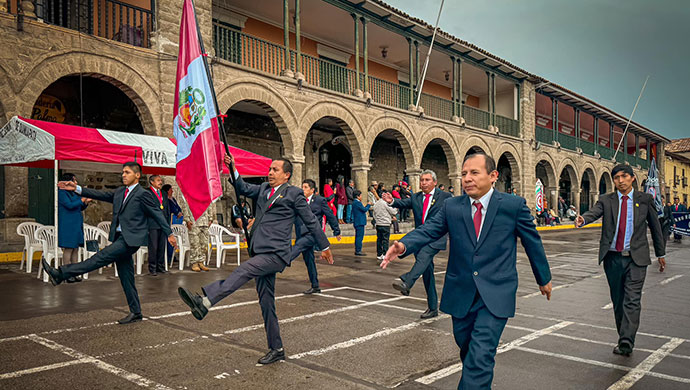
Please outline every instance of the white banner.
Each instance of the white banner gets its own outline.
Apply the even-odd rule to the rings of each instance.
[[[0,130],[0,165],[24,163],[43,160],[53,160],[55,157],[55,140],[53,135],[30,124],[20,120],[15,116],[4,126]]]
[[[137,162],[143,162],[142,166],[169,168],[175,168],[176,164],[176,157],[177,149],[174,143],[168,138],[107,130],[98,129],[99,133],[109,142],[115,144],[134,146],[140,146],[143,151],[143,156],[137,156]]]

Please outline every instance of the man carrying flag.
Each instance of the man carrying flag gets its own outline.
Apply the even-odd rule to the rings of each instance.
[[[219,280],[202,288],[204,295],[200,296],[182,287],[178,288],[179,297],[190,307],[195,318],[201,320],[207,315],[210,308],[252,279],[256,279],[256,286],[267,335],[269,352],[259,360],[259,364],[268,364],[285,359],[275,307],[275,287],[276,273],[283,271],[290,261],[292,230],[295,219],[299,217],[322,250],[322,258],[333,263],[328,240],[310,209],[302,190],[288,184],[292,171],[292,164],[286,158],[272,161],[268,175],[268,182],[258,185],[245,183],[236,171],[231,170],[231,179],[237,194],[253,198],[257,205],[257,214],[248,238],[251,258],[242,264],[224,280]],[[192,0],[184,0],[180,33],[175,110],[174,129],[178,144],[177,180],[195,219],[207,209],[210,203],[222,195],[220,176],[222,157],[218,135],[217,107],[198,29]],[[234,162],[229,152],[225,157],[225,162],[231,169]]]

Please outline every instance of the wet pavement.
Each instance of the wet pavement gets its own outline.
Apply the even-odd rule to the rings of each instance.
[[[146,321],[129,325],[114,324],[127,313],[124,297],[112,268],[91,275],[86,282],[55,287],[19,270],[17,263],[0,266],[0,292],[5,297],[0,308],[0,389],[110,388],[205,389],[327,388],[332,389],[455,389],[460,378],[459,352],[452,338],[450,319],[445,315],[426,320],[418,319],[426,304],[421,279],[406,298],[391,288],[393,279],[410,268],[413,259],[400,260],[385,270],[378,269],[373,242],[363,247],[370,256],[356,264],[352,245],[333,245],[336,265],[318,264],[322,293],[309,296],[300,293],[309,287],[304,263],[297,259],[277,280],[277,308],[288,361],[266,366],[256,366],[256,360],[266,352],[266,339],[253,281],[220,303],[203,321],[194,320],[176,294],[178,285],[197,290],[202,285],[225,276],[237,267],[231,264],[203,273],[176,270],[159,277],[141,275],[136,278]],[[550,303],[540,296],[524,252],[518,250],[518,315],[509,321],[498,349],[494,383],[496,389],[562,388],[567,389],[690,389],[690,239],[680,245],[669,242],[666,273],[659,273],[655,263],[649,267],[643,297],[642,321],[634,355],[626,358],[610,353],[617,338],[603,269],[596,265],[599,229],[541,232],[553,274],[554,294]],[[436,259],[437,284],[440,292],[448,253],[443,251]]]

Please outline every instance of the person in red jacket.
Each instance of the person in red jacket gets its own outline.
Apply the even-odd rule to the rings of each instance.
[[[337,181],[335,189],[336,196],[337,210],[337,217],[340,224],[345,224],[343,213],[344,215],[344,210],[348,203],[344,181],[344,176],[340,175],[337,177]]]

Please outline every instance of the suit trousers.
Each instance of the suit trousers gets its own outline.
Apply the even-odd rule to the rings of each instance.
[[[377,239],[377,256],[385,255],[388,249],[389,244],[390,230],[390,226],[380,226],[376,225]]]
[[[319,286],[317,269],[315,264],[314,247],[317,243],[311,233],[298,238],[291,250],[290,261],[291,262],[301,254],[306,265],[310,282],[312,288],[318,288]]]
[[[273,349],[279,349],[283,347],[275,305],[275,285],[276,273],[281,272],[285,269],[286,265],[279,257],[271,253],[255,255],[242,264],[225,279],[213,282],[201,289],[210,301],[214,305],[237,290],[251,279],[256,279],[256,287],[267,336],[268,348]]]
[[[427,296],[428,309],[433,310],[438,310],[438,297],[435,283],[434,266],[433,260],[435,255],[440,251],[438,249],[434,249],[427,245],[420,250],[415,255],[415,262],[411,270],[405,274],[401,275],[400,279],[404,281],[410,289],[411,289],[419,277],[422,276]]]
[[[355,226],[355,253],[361,253],[362,249],[364,235],[365,233],[365,226]]]
[[[165,266],[164,262],[165,260],[166,238],[161,229],[149,229],[148,252],[148,268],[150,273],[162,272],[165,271]]]
[[[490,389],[493,378],[496,351],[503,331],[507,322],[507,318],[496,317],[488,310],[477,290],[472,306],[464,318],[452,317],[454,339],[460,348],[460,356],[463,364],[461,379],[457,389]]]
[[[120,233],[116,233],[114,242],[110,245],[101,250],[87,260],[77,263],[64,265],[59,268],[62,278],[66,279],[96,270],[102,267],[115,263],[117,268],[120,281],[131,313],[137,314],[141,314],[140,302],[134,279],[134,267],[132,256],[137,251],[139,247],[128,246]]]
[[[619,337],[619,343],[626,342],[634,346],[636,333],[638,329],[640,319],[642,291],[646,275],[647,266],[640,266],[634,263],[631,257],[625,257],[617,252],[608,252],[604,259],[604,268],[610,290],[610,294],[613,305],[615,319]]]

